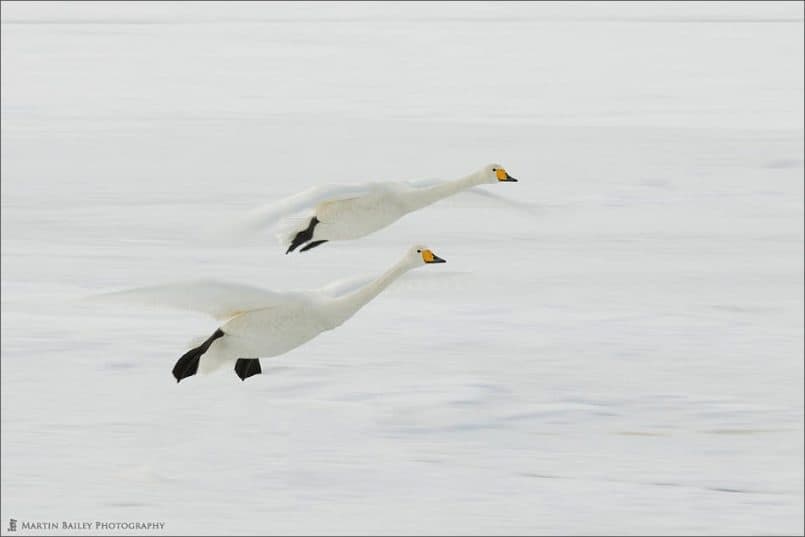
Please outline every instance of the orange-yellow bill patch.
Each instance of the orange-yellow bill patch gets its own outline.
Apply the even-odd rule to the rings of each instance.
[[[507,177],[507,173],[504,168],[497,168],[496,173],[497,179],[500,181],[505,181]]]
[[[434,255],[431,250],[427,249],[426,249],[421,252],[424,262],[429,263],[433,262],[434,258]]]

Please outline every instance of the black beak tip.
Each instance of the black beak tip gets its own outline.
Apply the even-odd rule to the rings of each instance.
[[[515,178],[514,178],[507,174],[506,178],[506,182],[517,182],[519,181]]]
[[[446,260],[434,255],[433,258],[433,260],[429,263],[444,263],[448,262]]]

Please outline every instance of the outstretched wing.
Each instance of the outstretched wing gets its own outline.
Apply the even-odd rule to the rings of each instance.
[[[425,178],[421,179],[412,179],[404,181],[402,184],[410,188],[427,188],[435,186],[447,182],[443,179],[433,178]]]
[[[478,187],[473,187],[473,188],[466,190],[466,194],[475,196],[489,200],[495,203],[497,203],[534,215],[537,208],[535,205],[499,195],[488,190]]]
[[[133,303],[143,305],[160,306],[195,311],[207,314],[219,320],[226,320],[240,313],[286,304],[294,303],[304,299],[302,293],[281,293],[250,286],[210,280],[145,287],[93,296],[91,301]]]
[[[441,271],[411,271],[402,275],[391,287],[390,293],[413,291],[424,296],[448,285],[452,287],[459,285],[470,286],[466,279],[468,273],[452,271],[445,272]],[[335,299],[352,293],[372,282],[378,276],[365,276],[349,278],[336,281],[316,290],[312,295],[327,299]]]
[[[288,221],[294,222],[312,216],[315,208],[319,203],[362,196],[369,193],[378,186],[377,182],[354,185],[329,185],[314,187],[299,193],[263,206],[252,211],[245,216],[239,227],[242,231],[253,232],[268,228],[281,228],[288,227]]]
[[[366,285],[374,279],[370,276],[360,276],[362,277],[349,278],[336,281],[329,284],[317,290],[319,295],[329,298],[337,298],[353,292]]]

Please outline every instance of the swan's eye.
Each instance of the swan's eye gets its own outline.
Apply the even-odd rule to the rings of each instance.
[[[495,172],[498,170],[495,168],[493,168],[492,171]]]
[[[418,248],[417,253],[421,253],[421,249],[420,251]]]

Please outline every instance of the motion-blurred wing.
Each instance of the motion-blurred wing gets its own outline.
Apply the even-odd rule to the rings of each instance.
[[[533,214],[536,209],[534,205],[505,197],[479,187],[474,187],[462,192],[461,195],[466,194],[469,196],[476,196],[480,198],[484,198],[490,202],[500,204],[532,214]]]
[[[467,285],[465,281],[469,273],[457,272],[453,271],[445,273],[441,271],[410,271],[399,278],[385,293],[416,291],[424,296],[442,289],[446,286]],[[342,297],[354,292],[372,282],[377,276],[363,276],[354,278],[339,280],[317,290],[320,296],[332,299]]]
[[[330,298],[336,298],[347,295],[357,290],[371,282],[374,277],[368,276],[338,280],[318,289],[318,293],[323,296]]]
[[[358,185],[330,185],[315,187],[258,208],[246,215],[240,227],[243,231],[254,232],[268,228],[283,228],[289,226],[288,220],[292,220],[290,225],[294,225],[295,221],[311,216],[317,205],[322,202],[359,197],[367,194],[377,187],[377,183],[367,183]]]
[[[195,311],[207,314],[219,320],[226,320],[240,313],[291,303],[304,299],[300,293],[278,293],[250,286],[209,280],[194,282],[145,287],[89,297],[92,301],[135,303],[135,304],[168,307]]]
[[[442,179],[430,178],[424,179],[417,179],[407,180],[402,183],[404,185],[411,188],[427,188],[439,185],[446,182],[446,181]]]

